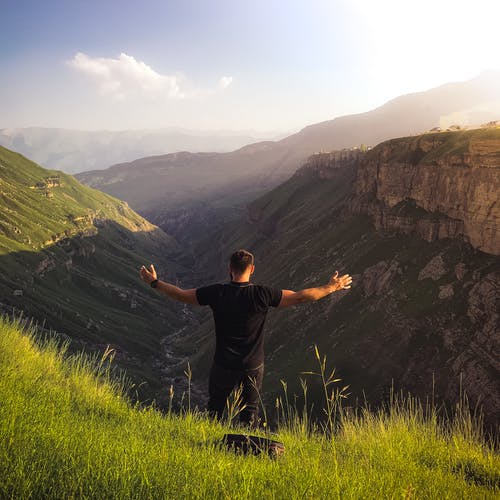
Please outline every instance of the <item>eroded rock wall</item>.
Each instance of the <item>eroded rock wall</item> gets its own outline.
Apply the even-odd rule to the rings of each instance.
[[[351,209],[355,213],[367,214],[371,216],[377,228],[405,232],[415,232],[428,241],[444,238],[462,238],[481,251],[496,255],[500,255],[500,133],[500,129],[441,133],[391,140],[383,143],[367,153],[361,161],[358,169]]]

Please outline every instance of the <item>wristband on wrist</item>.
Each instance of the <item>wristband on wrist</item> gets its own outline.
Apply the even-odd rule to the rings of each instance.
[[[150,285],[152,288],[156,288],[158,284],[159,280],[157,279],[153,280],[150,284]]]

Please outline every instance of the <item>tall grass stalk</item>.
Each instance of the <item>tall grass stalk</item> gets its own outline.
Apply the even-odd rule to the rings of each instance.
[[[236,419],[247,406],[247,405],[243,403],[243,387],[241,383],[240,385],[233,390],[230,395],[226,400],[226,404],[227,422],[231,425],[236,425]]]
[[[348,396],[347,390],[350,386],[345,386],[341,388],[335,386],[342,380],[336,377],[334,367],[330,372],[327,368],[327,359],[326,355],[321,356],[316,344],[314,349],[319,368],[318,372],[311,371],[305,372],[301,374],[315,376],[320,378],[324,397],[324,406],[323,410],[326,417],[325,432],[331,436],[334,435],[335,428],[335,423],[339,421],[342,411],[342,399],[346,399]]]
[[[187,412],[191,414],[191,392],[192,376],[192,372],[191,367],[189,362],[188,361],[187,368],[184,372],[185,375],[187,379],[188,385],[188,405]]]

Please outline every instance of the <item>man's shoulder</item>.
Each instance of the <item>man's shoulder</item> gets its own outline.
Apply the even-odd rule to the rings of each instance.
[[[216,288],[223,287],[224,285],[224,283],[213,283],[211,284],[205,285],[198,287],[198,289],[207,288]]]
[[[221,290],[227,285],[223,283],[211,283],[213,284],[204,285],[196,289],[197,293],[205,293],[212,294],[217,293]]]
[[[215,297],[216,297],[220,290],[224,285],[220,283],[217,283],[209,285],[196,288],[196,294],[197,300],[200,305],[211,305]]]
[[[282,296],[282,292],[281,288],[278,288],[271,286],[263,284],[255,284],[256,289],[258,294],[262,299],[268,306],[276,307],[278,306]]]
[[[275,287],[270,285],[258,283],[254,283],[256,284],[253,284],[256,288],[264,290],[273,290],[278,289]]]

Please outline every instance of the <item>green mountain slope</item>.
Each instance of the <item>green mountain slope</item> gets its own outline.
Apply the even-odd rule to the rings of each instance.
[[[241,247],[255,251],[257,261],[254,282],[262,282],[286,289],[299,289],[325,283],[336,270],[354,275],[352,290],[338,293],[319,302],[270,313],[266,347],[267,378],[264,383],[271,405],[280,388],[279,379],[297,380],[301,371],[311,369],[303,359],[316,343],[326,353],[351,391],[350,405],[365,400],[378,404],[386,399],[392,387],[453,404],[458,400],[461,385],[474,403],[481,405],[489,423],[496,425],[500,416],[499,316],[500,304],[500,257],[480,251],[478,247],[497,248],[499,209],[495,195],[500,187],[500,129],[422,135],[389,141],[364,154],[346,151],[314,155],[292,178],[250,205],[245,218],[225,228],[199,247],[208,249],[213,241],[219,242],[214,254],[205,253],[204,269],[217,269],[211,281],[225,280],[227,255],[233,249]],[[208,368],[212,351],[212,325],[210,320],[193,331],[193,342],[207,346],[194,355],[193,364],[202,375]],[[321,397],[321,387],[311,389],[312,399]],[[298,381],[293,389],[300,394]]]
[[[67,335],[74,339],[74,349],[83,347],[89,350],[103,350],[108,343],[115,349],[117,362],[140,380],[144,377],[152,384],[158,384],[161,367],[162,343],[178,329],[180,307],[163,301],[138,280],[139,265],[155,262],[161,270],[166,268],[173,279],[186,275],[185,269],[175,263],[179,248],[175,240],[131,210],[126,203],[80,184],[72,177],[59,172],[46,170],[16,153],[0,147],[0,307],[5,312],[34,317],[41,325]]]
[[[163,416],[155,409],[132,406],[123,395],[120,385],[109,378],[108,359],[91,362],[82,355],[68,358],[52,344],[40,346],[16,324],[0,319],[0,498],[104,498],[108,499],[207,498],[311,498],[497,498],[500,485],[499,457],[474,431],[474,422],[465,419],[445,431],[433,417],[425,419],[418,407],[393,407],[391,414],[366,414],[361,418],[345,417],[332,440],[319,433],[309,434],[298,426],[282,426],[277,437],[285,443],[287,453],[275,461],[265,457],[246,457],[222,450],[216,444],[228,429],[197,414]]]

